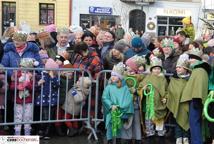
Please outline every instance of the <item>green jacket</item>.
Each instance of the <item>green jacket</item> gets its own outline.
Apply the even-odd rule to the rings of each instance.
[[[210,67],[209,64],[206,63],[202,63],[202,64],[195,66],[195,67],[192,71],[192,73],[189,80],[188,81],[185,88],[184,88],[181,100],[181,102],[185,102],[190,101],[195,98],[201,99],[203,104],[204,104],[205,101],[208,94],[208,75],[210,71]]]
[[[139,85],[138,88],[138,94],[141,94],[141,96],[143,92],[143,88],[145,85],[152,84],[154,88],[154,106],[155,113],[154,120],[156,121],[163,119],[166,115],[167,114],[166,105],[162,103],[161,99],[165,98],[166,94],[167,86],[168,84],[166,78],[163,76],[161,76],[147,75]]]
[[[167,107],[169,110],[173,115],[176,120],[176,121],[184,130],[188,130],[189,128],[188,112],[187,111],[188,106],[188,102],[180,103],[182,102],[180,102],[183,90],[185,88],[187,81],[187,80],[179,78],[171,78],[170,81],[167,92]]]

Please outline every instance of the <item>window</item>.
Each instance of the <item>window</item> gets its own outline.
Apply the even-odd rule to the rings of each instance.
[[[40,15],[39,20],[39,24],[43,24],[46,25],[50,24],[54,24],[54,17],[55,19],[54,14],[54,8],[55,8],[54,4],[47,4],[41,3],[39,6]]]
[[[176,32],[178,29],[183,27],[182,24],[182,22],[181,22],[183,18],[184,17],[173,17],[159,16],[157,20],[158,28],[158,36],[172,36],[176,34]]]

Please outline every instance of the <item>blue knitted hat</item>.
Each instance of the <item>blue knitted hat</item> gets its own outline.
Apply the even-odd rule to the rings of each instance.
[[[132,47],[135,48],[140,48],[144,49],[145,47],[144,43],[143,42],[140,37],[134,37],[131,42]]]

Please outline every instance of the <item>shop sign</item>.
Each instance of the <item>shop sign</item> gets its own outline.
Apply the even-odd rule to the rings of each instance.
[[[96,7],[90,6],[89,9],[89,13],[96,14],[107,14],[111,15],[112,13],[112,8],[108,7]]]
[[[158,8],[157,11],[157,15],[161,16],[159,15],[168,16],[191,16],[192,14],[191,10],[181,9],[175,9],[167,8],[161,9],[163,8]]]

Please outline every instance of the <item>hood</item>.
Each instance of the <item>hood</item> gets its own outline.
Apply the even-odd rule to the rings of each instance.
[[[35,52],[39,52],[39,48],[36,44],[31,42],[27,42],[27,46],[25,50],[26,51],[31,51],[35,53]],[[10,42],[6,44],[4,48],[4,52],[7,52],[12,51],[16,52],[16,50],[15,46],[13,42]]]
[[[205,62],[204,62],[200,64],[199,64],[194,67],[194,69],[199,68],[203,68],[208,74],[209,75],[211,71],[211,68],[209,64]]]

